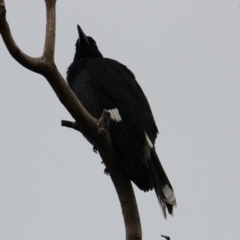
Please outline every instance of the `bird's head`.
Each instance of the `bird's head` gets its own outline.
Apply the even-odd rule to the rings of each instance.
[[[86,36],[82,30],[79,25],[77,26],[78,30],[79,37],[76,43],[76,52],[74,58],[74,60],[84,58],[94,58],[103,57],[99,50],[98,49],[97,45],[94,39],[91,37]]]

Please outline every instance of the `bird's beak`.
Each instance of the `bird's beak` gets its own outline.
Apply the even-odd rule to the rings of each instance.
[[[83,42],[88,43],[86,44],[90,44],[88,38],[87,37],[84,33],[79,25],[77,25],[79,37],[79,44]]]

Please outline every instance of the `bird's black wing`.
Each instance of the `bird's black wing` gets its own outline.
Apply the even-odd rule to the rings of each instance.
[[[147,191],[153,188],[153,184],[147,168],[146,157],[144,151],[144,146],[146,143],[146,134],[153,145],[157,134],[157,128],[148,102],[142,90],[136,81],[133,74],[123,65],[113,60],[104,58],[97,58],[88,61],[85,67],[90,79],[91,79],[90,84],[95,98],[100,110],[106,109],[111,112],[110,131],[113,143],[121,155],[125,166],[132,181],[142,190]]]
[[[75,60],[68,69],[67,76],[67,80],[69,85],[84,106],[91,115],[97,118],[101,116],[103,109],[107,109],[111,113],[110,126],[110,132],[113,143],[121,156],[130,179],[142,190],[147,191],[154,188],[165,217],[166,217],[166,207],[171,215],[173,212],[173,207],[176,203],[173,189],[164,171],[156,153],[154,145],[158,131],[147,100],[142,90],[136,81],[133,73],[123,65],[113,60],[101,58],[87,59]]]

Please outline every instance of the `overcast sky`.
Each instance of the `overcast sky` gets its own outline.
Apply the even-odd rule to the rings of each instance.
[[[103,55],[116,60],[126,65],[132,70],[148,98],[160,132],[156,145],[157,152],[175,190],[178,206],[175,211],[175,216],[164,219],[154,192],[144,193],[134,187],[141,217],[143,234],[144,239],[159,240],[161,234],[170,235],[172,240],[239,239],[240,233],[240,58],[240,2],[235,0],[203,0],[199,1],[181,0],[146,1],[132,0],[111,1],[101,0],[75,1],[57,1],[56,64],[65,78],[67,68],[73,59],[77,37],[76,25],[80,24],[85,33],[95,39]],[[10,56],[0,39],[0,234],[0,240],[37,240],[124,239],[125,235],[124,226],[119,202],[110,178],[103,174],[104,167],[99,156],[93,153],[91,145],[78,132],[59,126],[62,119],[69,120],[73,119],[61,104],[44,78],[23,68]],[[16,0],[6,0],[7,16],[14,39],[22,50],[32,56],[40,56],[43,48],[45,25],[45,1]]]

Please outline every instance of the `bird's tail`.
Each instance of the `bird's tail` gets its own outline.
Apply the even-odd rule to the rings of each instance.
[[[166,210],[167,208],[169,215],[170,213],[173,217],[173,208],[177,205],[176,200],[174,193],[174,191],[161,164],[157,155],[154,148],[153,150],[152,148],[151,155],[151,159],[149,162],[149,169],[151,173],[153,183],[156,194],[160,205],[163,211],[164,217],[167,218]]]

